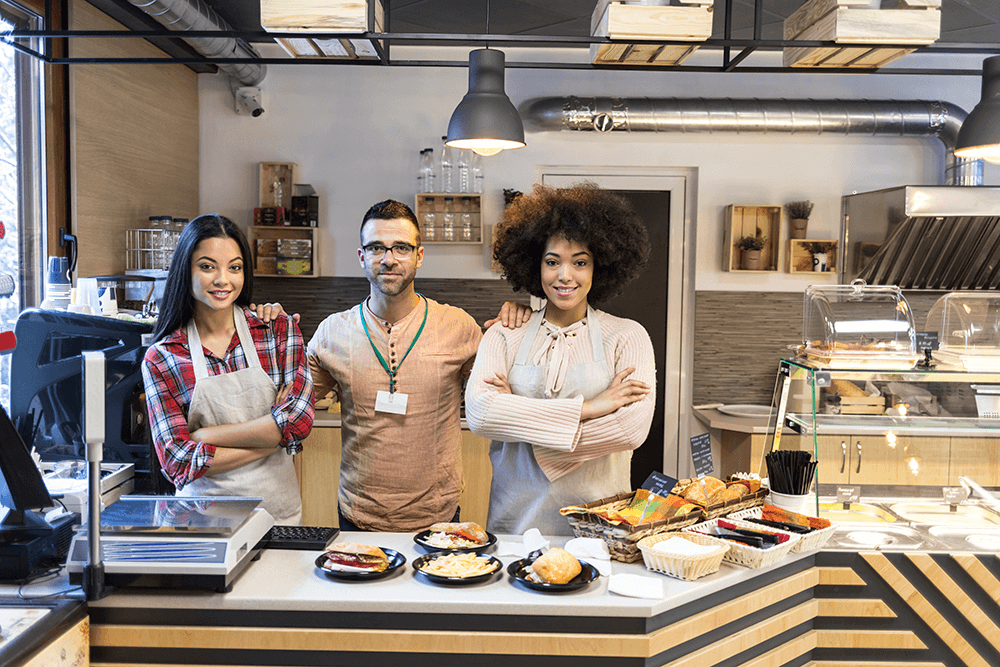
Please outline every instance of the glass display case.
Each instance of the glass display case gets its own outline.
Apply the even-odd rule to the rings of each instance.
[[[908,369],[913,367],[919,357],[916,351],[914,323],[911,310],[901,291],[893,286],[868,286],[860,279],[849,285],[811,286],[805,290],[803,309],[803,343],[799,353],[820,366],[832,368],[844,368],[875,367],[883,369]]]
[[[938,333],[939,348],[931,354],[942,365],[968,371],[989,371],[1000,372],[1000,292],[983,291],[979,292],[954,292],[944,295],[932,306],[927,318],[925,330]]]
[[[943,487],[960,487],[960,477],[968,477],[986,488],[1000,488],[1000,373],[972,372],[930,365],[911,369],[851,368],[828,368],[802,357],[780,361],[765,452],[775,449],[811,450],[818,462],[816,496],[837,496],[838,487],[852,486],[864,496],[931,497],[941,500]]]

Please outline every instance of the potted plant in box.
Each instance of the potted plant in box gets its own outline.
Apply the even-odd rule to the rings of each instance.
[[[814,206],[813,202],[807,201],[797,201],[786,204],[785,207],[790,220],[790,239],[806,239],[808,219]]]
[[[737,243],[737,247],[741,250],[741,268],[745,270],[761,270],[761,255],[766,243],[766,237],[761,235],[753,236],[743,236]]]
[[[829,253],[835,251],[835,244],[819,241],[807,243],[807,248],[812,255],[813,270],[817,272],[826,272],[829,268]]]

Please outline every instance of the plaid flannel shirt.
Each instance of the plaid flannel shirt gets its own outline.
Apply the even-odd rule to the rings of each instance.
[[[190,440],[187,417],[195,385],[195,376],[186,334],[181,328],[148,348],[142,366],[148,412],[153,440],[163,472],[177,487],[181,488],[205,473],[213,461],[216,447],[210,444]],[[291,389],[285,401],[272,407],[271,414],[282,434],[282,444],[290,455],[298,453],[313,424],[313,385],[301,333],[290,317],[282,316],[266,325],[249,310],[243,309],[262,368],[279,387],[290,383]],[[204,349],[209,376],[236,371],[249,367],[241,345],[235,333],[223,359]],[[293,362],[286,368],[288,355]]]

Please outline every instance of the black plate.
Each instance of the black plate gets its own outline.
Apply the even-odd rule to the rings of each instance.
[[[483,545],[471,547],[441,547],[435,546],[427,542],[427,540],[433,531],[425,530],[415,535],[413,539],[415,543],[429,550],[440,552],[481,552],[496,544],[497,538],[495,534],[487,532],[488,539]]]
[[[428,562],[441,557],[447,556],[449,554],[440,551],[424,555],[418,558],[413,562],[413,566],[417,573],[425,577],[433,583],[453,585],[462,585],[478,583],[489,579],[502,569],[502,562],[498,559],[492,556],[487,556],[495,567],[491,572],[471,577],[451,577],[434,574],[425,571],[421,569],[422,565]]]
[[[340,580],[369,580],[381,578],[388,575],[406,563],[406,556],[397,551],[386,548],[381,548],[389,560],[389,564],[386,570],[379,572],[354,572],[340,571],[328,569],[324,566],[327,560],[327,556],[325,552],[318,557],[315,562],[316,566],[330,578]]]
[[[579,561],[583,569],[575,578],[564,584],[540,583],[527,579],[525,569],[532,561],[526,558],[515,561],[507,567],[508,574],[516,581],[532,589],[544,592],[558,592],[578,590],[588,585],[599,576],[598,570],[585,561]]]

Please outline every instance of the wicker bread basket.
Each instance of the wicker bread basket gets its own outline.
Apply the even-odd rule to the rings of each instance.
[[[722,544],[727,544],[730,548],[724,555],[724,560],[750,568],[761,568],[770,566],[781,560],[787,555],[800,539],[798,535],[777,529],[765,528],[768,532],[785,534],[789,536],[788,540],[782,544],[776,545],[766,549],[762,549],[739,543],[710,536],[702,536]],[[705,527],[715,527],[720,519],[713,519],[685,528],[686,532],[695,531]],[[762,529],[759,525],[743,522],[728,516],[727,521],[731,521],[736,526],[753,530]]]
[[[716,518],[757,506],[763,505],[769,493],[768,489],[762,486],[759,490],[743,496],[739,498],[706,506],[696,502],[694,504],[702,506],[705,513],[705,520]],[[683,487],[698,481],[695,477],[677,481],[677,487]],[[745,482],[745,480],[734,479],[729,482]]]
[[[799,535],[800,539],[792,548],[792,552],[802,552],[820,548],[824,546],[830,538],[835,529],[834,524],[829,527],[812,531],[811,532]],[[754,507],[729,515],[728,519],[761,518],[763,511],[761,507]]]
[[[672,517],[668,519],[644,523],[633,526],[626,524],[615,525],[596,515],[566,515],[576,536],[602,539],[607,545],[612,559],[629,563],[638,561],[642,556],[637,543],[647,537],[670,531],[676,531],[704,520],[704,513],[700,510],[695,510],[690,513]],[[581,505],[587,509],[617,511],[628,507],[635,493],[626,493]]]
[[[644,538],[638,544],[642,557],[647,569],[665,574],[677,578],[691,581],[718,571],[724,556],[729,548],[728,544],[717,545],[714,538],[684,531],[678,533],[662,533]],[[669,554],[658,551],[653,547],[658,543],[674,537],[683,538],[696,544],[718,547],[713,551],[698,555]]]

